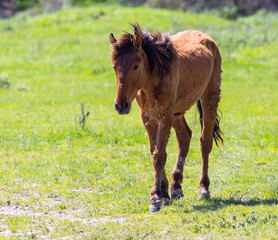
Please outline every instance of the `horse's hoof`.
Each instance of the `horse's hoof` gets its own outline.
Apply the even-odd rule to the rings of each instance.
[[[152,213],[157,212],[161,209],[161,205],[154,205],[150,204],[149,208],[149,212]]]
[[[198,201],[199,200],[206,199],[206,200],[210,200],[211,198],[210,194],[208,190],[202,189],[200,193]]]
[[[162,205],[162,201],[159,199],[153,199],[155,200],[151,200],[151,202],[149,206],[149,212],[152,213],[157,212],[161,209]]]
[[[177,200],[183,197],[184,196],[182,190],[183,189],[174,189],[176,190],[172,190],[171,193],[171,199],[173,200]]]
[[[163,202],[165,206],[171,205],[170,204],[170,198],[165,198],[167,197],[163,198]]]

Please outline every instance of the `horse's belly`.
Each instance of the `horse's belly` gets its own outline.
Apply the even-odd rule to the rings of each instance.
[[[213,61],[211,57],[212,56],[208,56],[203,59],[196,62],[192,61],[184,66],[184,70],[180,71],[179,78],[179,83],[178,87],[175,108],[175,113],[180,112],[182,113],[186,111],[200,99],[204,92],[206,88],[211,77],[213,66]]]
[[[175,113],[183,113],[189,109],[200,99],[204,92],[206,88],[206,85],[203,85],[203,86],[196,89],[192,89],[188,91],[185,91],[179,94],[176,101],[175,108]]]
[[[208,40],[208,42],[214,42],[211,38],[200,32],[191,30],[179,33],[171,37],[178,54],[177,69],[179,81],[176,96],[175,113],[183,113],[196,103],[198,99],[202,96],[206,88],[211,77],[214,62],[214,58],[212,53],[205,44]]]

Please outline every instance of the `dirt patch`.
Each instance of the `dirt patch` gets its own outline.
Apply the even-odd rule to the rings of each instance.
[[[82,215],[86,216],[85,210],[77,209],[73,210],[67,209],[61,211],[52,209],[47,212],[39,211],[39,210],[47,208],[49,205],[53,206],[62,201],[56,196],[54,197],[50,197],[50,202],[45,203],[45,207],[39,206],[33,206],[31,207],[27,205],[21,206],[19,203],[7,201],[6,205],[0,206],[0,238],[3,237],[9,238],[13,236],[16,237],[28,236],[32,238],[49,239],[52,233],[56,232],[56,226],[60,223],[66,220],[71,222],[75,225],[85,225],[94,226],[103,225],[110,222],[116,223],[123,224],[129,219],[125,217],[112,217],[108,216],[100,217],[87,217],[81,218]],[[31,217],[31,221],[26,228],[27,230],[23,231],[20,229],[13,231],[8,221],[11,217],[22,217]],[[55,220],[53,223],[53,218]]]

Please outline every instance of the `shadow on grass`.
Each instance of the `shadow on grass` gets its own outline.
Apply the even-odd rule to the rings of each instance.
[[[228,206],[235,205],[249,206],[264,205],[276,205],[278,204],[278,200],[277,198],[269,199],[256,199],[258,198],[253,199],[245,200],[233,198],[232,197],[228,199],[217,198],[213,198],[210,200],[201,205],[196,205],[192,207],[197,211],[214,211]]]

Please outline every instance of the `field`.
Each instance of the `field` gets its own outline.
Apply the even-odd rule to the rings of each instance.
[[[278,15],[260,12],[253,16],[232,21],[221,18],[214,12],[198,14],[141,7],[130,8],[112,5],[96,5],[86,8],[70,8],[51,14],[44,14],[30,17],[28,12],[18,14],[14,19],[0,21],[0,214],[0,238],[7,239],[210,239],[278,239],[278,110],[277,106],[278,88]],[[219,45],[223,60],[222,97],[220,108],[222,112],[221,127],[225,137],[225,145],[214,149],[210,158],[211,201],[198,201],[198,182],[201,169],[201,158],[199,146],[200,127],[196,107],[192,108],[185,116],[193,134],[190,150],[186,162],[183,186],[185,197],[154,214],[148,213],[149,195],[153,181],[153,169],[146,132],[141,122],[137,103],[133,103],[131,113],[126,116],[119,116],[114,109],[113,102],[116,91],[115,76],[110,61],[109,33],[113,32],[116,37],[130,29],[129,23],[136,21],[151,32],[160,29],[171,34],[187,29],[198,29],[212,36]],[[166,171],[169,178],[176,158],[177,148],[174,132],[172,134],[167,148],[168,156]],[[85,113],[91,111],[83,130],[79,123],[81,103],[84,103]]]

